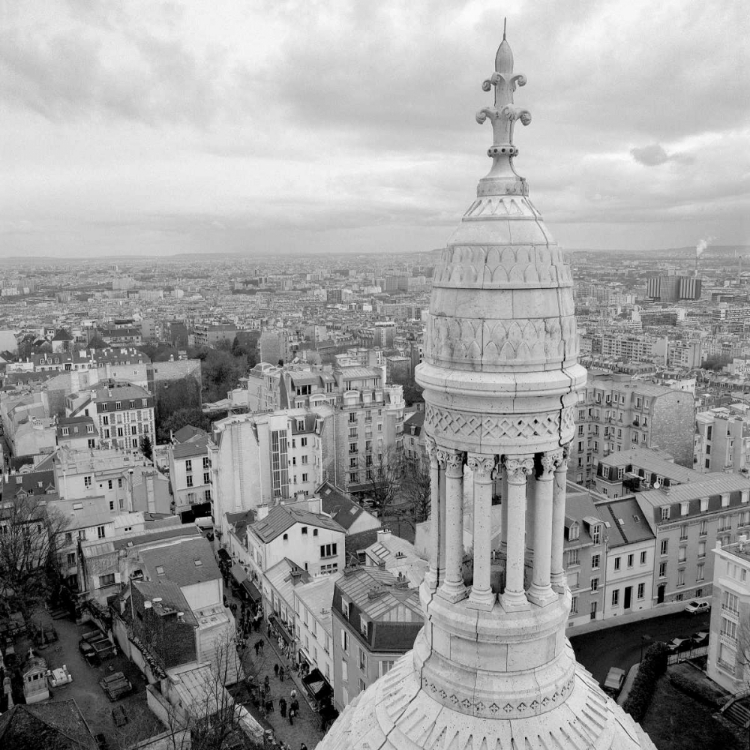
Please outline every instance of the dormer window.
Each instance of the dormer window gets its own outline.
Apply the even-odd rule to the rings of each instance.
[[[579,524],[574,522],[569,528],[568,533],[568,540],[570,541],[575,540],[579,538],[580,531]]]
[[[361,617],[360,626],[360,631],[363,636],[367,637],[368,635],[368,621],[363,617]]]
[[[686,517],[689,513],[689,502],[682,502],[680,507],[681,509],[681,515]]]
[[[349,602],[342,597],[341,604],[342,613],[345,618],[349,620],[350,614],[350,606]]]
[[[700,501],[700,511],[703,512],[708,512],[709,498],[705,497],[707,498],[701,498]]]
[[[590,527],[590,529],[592,540],[594,544],[599,544],[601,541],[601,527],[599,524],[595,524]]]
[[[669,520],[670,518],[670,508],[671,507],[667,506],[661,508],[661,519],[662,521]]]
[[[62,430],[62,435],[64,436],[68,436],[69,434],[69,428],[67,427],[63,427]]]
[[[724,508],[729,506],[730,500],[730,495],[729,493],[725,493],[721,495],[721,507]]]

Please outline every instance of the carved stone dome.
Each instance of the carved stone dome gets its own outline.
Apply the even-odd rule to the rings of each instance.
[[[422,365],[417,368],[417,381],[425,388],[425,430],[431,469],[429,570],[419,590],[425,621],[411,652],[348,705],[318,750],[537,750],[587,748],[630,750],[655,747],[639,726],[612,701],[578,663],[564,633],[572,602],[563,567],[567,446],[574,439],[576,402],[587,375],[577,361],[578,347],[570,268],[528,196],[528,183],[514,171],[513,124],[531,122],[530,112],[513,105],[513,92],[526,78],[513,72],[513,56],[504,34],[492,76],[482,85],[485,92],[495,88],[495,104],[480,111],[476,119],[493,125],[492,165],[435,270]],[[473,527],[472,576],[468,586],[464,578],[464,514],[470,507]],[[492,534],[490,519],[500,509],[500,535]]]

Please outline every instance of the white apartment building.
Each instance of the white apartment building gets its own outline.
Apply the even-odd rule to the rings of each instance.
[[[298,643],[298,658],[302,661],[306,661],[311,671],[317,668],[331,685],[333,680],[332,616],[331,610],[335,585],[342,573],[316,577],[308,583],[298,585],[294,590],[294,608],[296,616],[296,632]]]
[[[212,484],[211,461],[209,455],[209,437],[200,436],[195,440],[169,445],[167,449],[171,484],[175,506],[175,513],[179,514],[197,503],[204,503],[212,501]]]
[[[229,532],[225,514],[254,509],[262,505],[269,506],[300,496],[311,497],[322,482],[323,468],[321,433],[324,421],[314,412],[308,409],[288,409],[272,413],[236,415],[217,422],[214,426],[214,442],[209,444],[208,449],[213,485],[213,517],[215,526],[224,534]]]

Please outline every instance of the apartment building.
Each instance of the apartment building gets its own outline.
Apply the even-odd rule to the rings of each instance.
[[[209,455],[209,436],[205,434],[196,439],[183,442],[174,442],[168,446],[167,450],[170,478],[174,504],[174,512],[178,514],[189,509],[196,504],[212,502],[212,484],[211,461]]]
[[[710,678],[730,693],[734,694],[746,688],[750,677],[750,664],[748,660],[750,653],[750,629],[747,624],[750,620],[750,546],[745,538],[728,545],[718,545],[711,552],[715,556],[713,582],[712,606],[708,647],[707,673]]]
[[[303,583],[294,587],[294,610],[296,614],[296,632],[298,648],[297,656],[299,663],[306,663],[311,672],[317,669],[332,689],[333,681],[333,646],[332,607],[335,585],[343,573],[339,572],[331,575],[315,577],[307,583]]]
[[[655,545],[655,537],[636,500],[631,497],[614,500],[601,499],[595,503],[597,511],[603,517],[607,531],[606,566],[604,584],[604,619],[652,608],[652,599]]]
[[[696,470],[703,472],[713,472],[730,471],[739,472],[750,468],[750,417],[747,406],[743,404],[736,404],[729,407],[720,407],[701,412],[696,415],[696,433],[694,462]]]
[[[99,437],[93,417],[83,416],[81,417],[62,417],[56,421],[56,441],[58,446],[64,446],[72,450],[91,450],[99,447]]]
[[[236,325],[229,323],[198,323],[194,328],[195,345],[199,347],[216,347],[219,343],[224,342],[232,343],[237,335],[237,329]]]
[[[590,371],[586,389],[580,393],[577,408],[577,434],[571,446],[568,478],[576,483],[590,485],[593,481],[598,460],[612,453],[626,451],[634,447],[657,447],[668,452],[678,464],[688,467],[693,466],[695,408],[693,396],[689,393],[636,380],[627,375],[599,374]]]
[[[568,584],[572,594],[571,610],[568,622],[569,626],[583,624],[592,620],[603,619],[605,614],[604,602],[608,529],[601,516],[602,512],[595,507],[593,495],[584,488],[568,482],[567,489],[564,552],[564,563]]]
[[[750,532],[750,478],[737,474],[703,474],[698,480],[676,486],[670,485],[635,493],[634,497],[655,537],[654,586],[652,594],[655,605],[711,595],[712,589],[714,559],[709,551],[719,542],[724,546],[736,541],[740,536]]]
[[[606,497],[615,499],[630,495],[639,491],[655,488],[673,486],[703,479],[700,472],[676,464],[670,455],[664,452],[646,448],[632,448],[624,451],[612,453],[597,462],[593,483],[595,490]]]
[[[334,705],[340,712],[355,697],[366,690],[374,681],[388,672],[399,658],[413,647],[414,641],[423,624],[423,617],[417,588],[409,588],[408,581],[380,568],[347,568],[335,584],[332,608],[333,675]]]
[[[265,508],[258,513],[258,520],[246,527],[246,547],[248,556],[240,562],[248,565],[257,579],[262,579],[266,571],[286,557],[303,570],[313,575],[334,573],[344,569],[345,553],[344,545],[345,531],[341,526],[326,515],[312,512],[292,504],[273,507],[264,515]]]
[[[323,443],[324,419],[316,412],[306,409],[287,409],[271,413],[237,415],[220,420],[214,424],[213,441],[208,443],[208,456],[211,474],[214,525],[225,535],[228,531],[225,514],[251,510],[263,505],[269,506],[298,497],[311,497],[324,478],[323,457]]]
[[[139,386],[128,383],[110,381],[106,383],[98,383],[89,391],[72,394],[66,398],[66,417],[89,416],[95,420],[102,444],[122,449],[139,449],[143,438],[148,437],[152,446],[156,444],[155,435],[154,399],[150,392]]]

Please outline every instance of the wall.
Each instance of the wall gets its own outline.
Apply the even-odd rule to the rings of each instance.
[[[650,446],[657,446],[672,455],[676,463],[689,468],[693,468],[693,439],[695,419],[695,410],[694,399],[690,393],[675,391],[656,398],[653,408]]]

